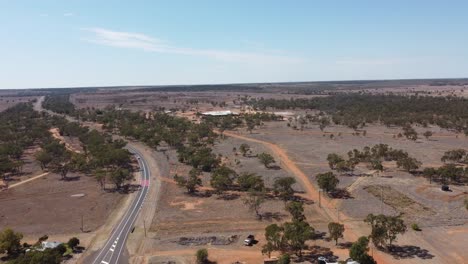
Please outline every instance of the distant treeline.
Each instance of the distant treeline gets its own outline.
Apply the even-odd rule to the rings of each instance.
[[[45,99],[42,104],[43,108],[50,110],[57,113],[70,115],[75,113],[75,106],[69,100],[69,94],[61,94],[59,95],[49,95],[45,97]]]
[[[267,108],[282,109],[310,109],[319,110],[325,112],[331,116],[334,123],[354,127],[362,126],[368,123],[380,122],[388,126],[392,125],[403,126],[408,124],[415,123],[425,126],[429,124],[434,124],[444,128],[468,132],[468,99],[456,97],[405,96],[397,95],[344,94],[306,99],[302,98],[298,99],[251,99],[246,101],[246,103],[260,110],[266,110]]]
[[[132,89],[132,91],[139,91],[143,92],[152,91],[157,92],[161,91],[168,92],[192,92],[215,91],[233,91],[237,92],[242,91],[260,91],[263,89],[257,85],[235,85],[223,84],[221,85],[191,85],[169,86],[163,86],[143,87],[135,89]]]

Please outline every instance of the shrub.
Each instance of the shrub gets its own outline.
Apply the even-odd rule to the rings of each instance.
[[[73,249],[80,244],[80,240],[78,238],[74,237],[70,238],[70,239],[67,244],[68,244],[69,247]]]
[[[280,258],[279,258],[277,263],[280,264],[289,264],[291,263],[290,256],[289,254],[283,254],[285,255],[281,255]]]
[[[208,253],[207,249],[199,249],[196,253],[197,264],[203,264],[208,263]]]
[[[413,223],[411,226],[412,229],[416,231],[421,231],[420,227],[417,225],[419,224]]]

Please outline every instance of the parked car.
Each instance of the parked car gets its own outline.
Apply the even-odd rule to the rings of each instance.
[[[321,256],[320,258],[319,256],[317,260],[318,264],[338,264],[338,262],[328,262],[328,261],[325,257]]]
[[[318,264],[338,264],[338,262],[329,262],[325,257],[321,256],[320,258],[319,256],[317,260]],[[359,264],[358,262],[353,260],[354,259],[349,258],[344,262],[347,264]]]
[[[244,245],[247,246],[252,246],[254,242],[255,238],[254,235],[250,235],[252,234],[248,235],[246,239],[244,241]]]

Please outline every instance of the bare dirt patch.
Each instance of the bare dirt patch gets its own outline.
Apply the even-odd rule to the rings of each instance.
[[[0,92],[0,111],[4,111],[4,110],[13,106],[19,103],[26,103],[31,102],[38,97],[32,96],[15,96],[12,91],[12,94],[8,94],[8,92]]]
[[[76,180],[68,181],[62,181],[59,175],[51,174],[36,180],[26,183],[16,188],[0,192],[0,226],[10,227],[29,236],[35,237],[46,234],[52,235],[54,234],[81,233],[81,219],[83,216],[84,224],[85,231],[93,231],[102,225],[123,196],[117,193],[113,193],[103,192],[98,185],[92,178],[81,175],[69,175]],[[85,194],[81,197],[71,197],[77,194]]]
[[[181,210],[194,210],[198,208],[203,202],[204,201],[201,200],[193,202],[181,201],[174,201],[170,203],[170,205],[180,207]]]
[[[407,216],[427,216],[436,214],[431,209],[420,204],[411,199],[407,196],[397,191],[390,186],[378,185],[371,185],[364,187],[364,189],[388,205]]]

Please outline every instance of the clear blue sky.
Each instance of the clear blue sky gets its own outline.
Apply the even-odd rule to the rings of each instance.
[[[93,0],[67,1],[29,0],[0,0],[0,88],[21,88],[126,85],[225,83],[373,79],[468,77],[468,1],[394,0],[390,1],[360,0],[324,1],[254,1],[193,0],[181,1],[115,1]]]

